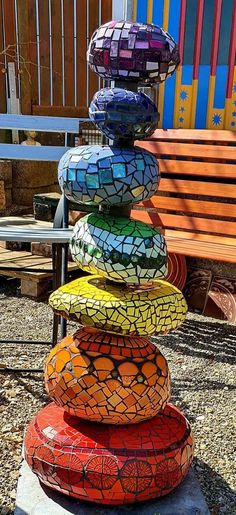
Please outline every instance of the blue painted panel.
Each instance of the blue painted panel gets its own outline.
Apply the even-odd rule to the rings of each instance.
[[[164,4],[164,0],[153,0],[153,14],[152,19],[153,23],[158,25],[162,27],[163,21],[163,14]]]
[[[168,78],[165,84],[164,100],[163,117],[163,128],[173,128],[174,103],[175,95],[175,89],[176,77],[175,73],[172,77]]]
[[[175,40],[177,43],[178,41],[179,33],[179,29],[180,13],[181,1],[179,0],[170,0],[169,9],[169,14],[168,31]]]
[[[183,65],[182,68],[182,79],[181,81],[183,85],[190,85],[192,84],[193,70],[193,66],[191,65]]]
[[[195,128],[201,129],[206,127],[207,108],[208,102],[208,92],[210,72],[210,65],[200,65],[199,70],[198,89],[196,107],[196,111]]]
[[[137,21],[140,22],[146,22],[147,18],[147,0],[138,0],[137,5]]]
[[[223,109],[225,106],[226,87],[227,79],[228,65],[218,65],[216,68],[215,92],[214,98],[214,102],[213,104],[214,108]]]

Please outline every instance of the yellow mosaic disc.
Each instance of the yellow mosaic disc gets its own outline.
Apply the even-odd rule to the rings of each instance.
[[[98,275],[81,277],[61,287],[50,296],[49,303],[55,312],[68,319],[76,321],[84,326],[93,327],[106,331],[126,335],[140,335],[164,334],[178,327],[185,319],[187,311],[187,304],[181,292],[175,287],[163,280],[156,281],[154,288],[146,289],[116,285],[109,283]]]

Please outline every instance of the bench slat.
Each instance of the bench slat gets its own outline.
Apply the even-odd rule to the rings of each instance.
[[[231,184],[211,183],[191,181],[185,180],[165,179],[161,179],[160,184],[158,190],[161,192],[171,192],[175,193],[184,194],[198,195],[228,198],[236,199],[236,186]]]
[[[0,146],[0,159],[26,160],[41,161],[59,161],[62,155],[70,148],[61,146],[35,146],[12,144],[5,144],[1,143]]]
[[[174,211],[186,213],[192,213],[206,215],[212,215],[218,219],[222,217],[236,218],[236,205],[218,202],[210,202],[206,201],[177,198],[160,196],[156,195],[151,198],[151,199],[140,204],[139,205],[145,208],[149,208],[164,209],[168,211]]]
[[[175,174],[199,176],[221,178],[232,179],[236,179],[236,167],[234,164],[216,163],[200,162],[188,161],[184,161],[169,159],[158,159],[159,167],[161,173]]]
[[[206,159],[215,160],[225,160],[236,161],[236,154],[235,147],[223,146],[205,145],[185,143],[178,142],[176,143],[170,142],[148,141],[143,142],[139,142],[138,147],[144,148],[149,151],[156,155],[181,156],[179,157],[194,158],[202,159],[205,161]]]
[[[60,132],[78,134],[80,121],[89,121],[89,118],[71,118],[63,117],[41,116],[24,115],[6,114],[0,114],[0,129],[21,130],[34,130],[46,132]]]
[[[155,226],[162,226],[165,228],[177,228],[182,229],[189,230],[193,232],[200,232],[220,234],[224,235],[235,236],[235,222],[222,221],[216,220],[192,217],[169,214],[161,213],[157,213],[156,211],[152,211],[132,210],[131,214],[133,218],[137,219],[146,223],[150,223]]]
[[[171,214],[159,213],[159,217],[164,227],[168,227],[173,228],[177,227],[181,229],[191,230],[196,232],[200,232],[213,233],[231,236],[235,237],[236,229],[235,222],[223,221],[193,217],[184,216],[176,215]]]
[[[236,239],[232,237],[221,236],[204,234],[205,233],[198,233],[182,231],[177,229],[175,230],[169,229],[165,229],[164,231],[165,237],[170,238],[176,238],[179,240],[189,240],[187,239],[193,240],[200,243],[203,242],[208,242],[209,244],[209,240],[212,244],[218,244],[223,246],[225,245],[233,247],[236,247]]]
[[[201,258],[214,260],[232,263],[236,263],[236,254],[233,250],[232,246],[223,245],[214,243],[212,241],[206,242],[198,242],[194,240],[190,240],[178,239],[177,237],[171,238],[167,236],[167,247],[169,252],[173,252],[179,254],[183,254],[187,256],[196,257],[201,257]]]
[[[165,130],[161,129],[157,129],[153,134],[150,139],[160,141],[178,141],[182,142],[186,141],[200,141],[216,143],[236,143],[236,132],[227,130],[210,130],[202,129],[204,130],[188,129],[169,129]]]

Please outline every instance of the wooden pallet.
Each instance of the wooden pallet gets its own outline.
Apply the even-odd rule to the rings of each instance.
[[[21,294],[37,298],[45,295],[48,291],[52,277],[52,273],[47,271],[52,269],[52,260],[41,256],[32,255],[32,252],[22,251],[12,251],[0,247],[0,266],[4,266],[5,270],[0,270],[0,275],[20,279],[21,283]],[[71,271],[78,269],[77,265],[72,262],[68,262],[68,270]],[[46,271],[38,272],[34,272],[34,269],[39,269],[39,268]],[[12,267],[20,268],[18,270],[7,270]],[[23,267],[28,269],[28,271],[21,271]]]

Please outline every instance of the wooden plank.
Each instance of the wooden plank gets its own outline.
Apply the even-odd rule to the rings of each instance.
[[[68,149],[68,147],[58,146],[44,146],[40,147],[34,146],[27,146],[7,144],[0,144],[0,159],[29,160],[38,161],[36,160],[43,161],[59,161],[62,156]]]
[[[212,235],[200,233],[196,233],[177,230],[165,229],[164,233],[166,238],[170,240],[171,239],[193,240],[200,243],[202,242],[206,242],[214,244],[218,244],[224,246],[224,245],[229,246],[236,247],[236,238]]]
[[[159,217],[162,223],[165,228],[173,228],[177,227],[180,229],[188,230],[196,232],[205,232],[209,234],[212,233],[226,235],[235,237],[236,231],[235,222],[223,221],[193,217],[162,213],[159,213]]]
[[[80,0],[77,3],[77,9],[76,13],[77,17],[77,36],[76,40],[77,58],[77,107],[86,109],[87,103],[87,62],[86,58],[87,44],[87,29],[86,31],[87,23],[87,0]]]
[[[98,28],[99,22],[99,4],[98,0],[89,0],[89,37],[90,39],[94,31]],[[89,71],[89,101],[91,101],[93,96],[98,89],[98,79],[97,74],[96,74],[90,70]]]
[[[5,50],[7,50],[6,55],[6,59],[7,63],[12,62],[17,63],[16,44],[16,40],[15,17],[15,9],[14,0],[2,0],[2,5],[4,25],[5,39]],[[17,64],[15,68],[16,70],[16,77],[17,75]],[[1,29],[2,31],[2,26]]]
[[[219,261],[231,263],[236,263],[236,247],[234,247],[230,246],[204,242],[198,242],[191,240],[179,240],[176,238],[170,239],[169,240],[167,236],[167,247],[169,252],[173,252],[179,254],[184,254],[185,256],[198,257]]]
[[[157,129],[150,138],[150,140],[163,141],[170,141],[191,142],[195,142],[200,141],[205,143],[209,143],[216,144],[223,143],[236,144],[236,132],[228,130],[212,130],[204,129],[200,130],[196,129]]]
[[[40,67],[41,89],[41,105],[50,105],[50,48],[49,25],[49,16],[48,1],[38,1],[39,11],[39,15],[40,49]]]
[[[161,173],[188,175],[211,177],[222,178],[235,179],[236,177],[236,167],[234,164],[216,163],[201,162],[191,161],[185,161],[170,159],[158,159],[159,168]]]
[[[53,79],[53,101],[54,105],[62,105],[62,38],[61,15],[61,0],[51,0],[52,26],[52,57]]]
[[[71,133],[78,134],[80,121],[89,121],[89,118],[85,119],[71,118],[62,117],[38,116],[34,116],[7,114],[0,114],[0,128],[12,130],[29,130],[37,128],[37,131],[50,132],[67,132]]]
[[[214,197],[231,198],[236,199],[236,185],[216,183],[208,183],[200,181],[193,181],[173,179],[166,179],[162,178],[158,190],[161,192],[167,192],[183,194],[187,194],[200,195]]]
[[[0,112],[6,112],[7,108],[6,97],[6,72],[4,55],[2,53],[4,50],[4,43],[3,30],[0,30],[0,50],[1,54],[0,81]],[[2,4],[0,4],[0,27],[2,28],[3,24],[2,9]]]
[[[102,24],[106,23],[112,19],[112,0],[102,0],[101,5],[102,3]]]
[[[215,160],[225,160],[236,161],[236,151],[235,147],[225,146],[204,145],[178,142],[179,143],[153,141],[148,141],[138,143],[138,147],[144,148],[149,151],[156,155],[176,156],[190,158],[196,158],[206,160],[206,159]]]
[[[142,203],[140,205],[146,208],[164,209],[168,211],[174,211],[188,213],[198,213],[204,215],[212,215],[218,219],[222,217],[236,218],[236,204],[230,204],[218,202],[212,202],[182,198],[177,198],[160,196],[156,195],[149,200]]]
[[[194,217],[190,217],[170,214],[161,213],[157,213],[156,210],[151,211],[133,210],[132,209],[131,214],[132,218],[151,224],[157,227],[164,226],[164,228],[181,229],[188,230],[192,232],[204,232],[209,234],[213,233],[222,235],[226,235],[230,236],[235,237],[235,222],[230,222],[208,219]]]
[[[29,42],[30,40],[30,31],[29,29],[31,21],[29,18],[29,0],[18,0],[18,13],[19,35],[20,50],[21,60],[20,68],[21,74],[21,111],[26,114],[31,114],[31,65],[29,64],[31,59]]]
[[[36,13],[36,2],[32,2],[31,0],[28,0],[28,9],[29,31],[29,43],[30,65],[31,97],[31,112],[32,110],[32,104],[39,104],[38,79],[38,71],[37,67],[38,63],[37,56],[37,46]],[[22,4],[24,4],[24,0],[23,0]]]
[[[23,279],[27,277],[31,280],[38,280],[46,278],[51,277],[52,273],[50,272],[44,272],[43,269],[49,270],[52,269],[52,260],[41,256],[37,256],[33,255],[29,252],[22,252],[6,250],[5,253],[0,253],[0,266],[4,266],[4,270],[0,269],[0,275],[12,277],[16,277],[20,279]],[[70,271],[75,270],[78,268],[76,264],[72,262],[68,262],[68,268]],[[37,268],[42,268],[42,272],[34,272],[34,269],[39,269]],[[11,267],[19,268],[19,270],[7,270]],[[21,271],[22,267],[30,269],[28,271]]]
[[[65,69],[65,104],[67,105],[74,106],[74,0],[66,0],[63,5],[64,7],[64,35]]]
[[[72,117],[78,117],[87,118],[88,116],[88,108],[86,107],[64,106],[57,106],[45,105],[43,106],[33,105],[32,109],[32,113],[36,115],[49,116],[51,115],[55,117],[65,116]]]

